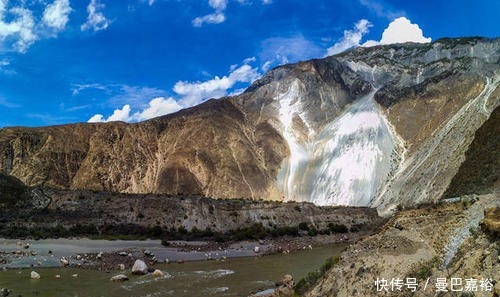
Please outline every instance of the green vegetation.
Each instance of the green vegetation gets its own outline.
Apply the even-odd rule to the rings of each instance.
[[[330,223],[328,224],[328,228],[331,232],[332,233],[347,233],[349,231],[347,227],[347,226],[341,224],[337,224]]]
[[[409,273],[409,277],[414,277],[418,279],[419,280],[424,280],[431,276],[432,274],[432,269],[439,266],[441,264],[441,260],[438,256],[434,256],[431,260],[427,262],[421,263],[416,267],[414,268],[412,272]]]
[[[305,231],[309,231],[309,227],[307,223],[305,222],[301,222],[298,226],[299,229]]]
[[[195,227],[189,230],[182,226],[178,228],[170,228],[159,226],[146,227],[135,224],[105,224],[98,226],[91,224],[85,225],[77,224],[70,227],[66,227],[61,225],[49,226],[42,226],[40,225],[29,227],[22,225],[8,225],[0,224],[0,237],[11,238],[29,238],[38,239],[55,238],[78,237],[88,237],[94,239],[106,239],[110,240],[119,239],[136,239],[140,240],[151,239],[162,239],[165,243],[169,240],[214,240],[219,242],[263,239],[267,237],[294,236],[300,236],[298,227],[289,227],[291,226],[266,228],[261,224],[254,224],[248,227],[240,228],[223,233],[219,232],[215,232],[208,228],[201,230]]]
[[[307,292],[321,277],[335,265],[339,262],[339,256],[335,256],[327,259],[320,268],[321,269],[308,273],[305,277],[298,281],[295,290],[296,295],[301,296]]]

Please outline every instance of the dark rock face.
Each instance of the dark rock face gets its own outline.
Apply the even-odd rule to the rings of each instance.
[[[336,56],[281,66],[270,71],[239,96],[210,100],[200,105],[173,114],[134,124],[117,122],[98,124],[78,124],[39,128],[0,128],[0,172],[14,176],[30,186],[42,186],[63,189],[81,189],[130,193],[196,194],[220,198],[289,199],[316,201],[313,194],[325,203],[358,204],[387,208],[399,204],[410,205],[440,199],[466,157],[465,153],[476,132],[500,103],[498,87],[499,80],[500,39],[460,38],[439,40],[429,44],[410,43],[355,49]],[[352,186],[345,187],[344,180],[353,180],[347,175],[350,171],[369,167],[370,171],[358,173]],[[370,196],[356,202],[352,198],[365,188],[370,188]],[[318,170],[329,161],[328,170]],[[336,142],[337,149],[327,149]],[[379,154],[372,160],[369,153]],[[376,166],[373,160],[382,160]],[[346,199],[337,199],[341,193]]]
[[[444,195],[445,198],[456,197],[468,194],[485,194],[500,188],[500,179],[499,175],[500,161],[500,109],[498,106],[492,113],[490,117],[476,132],[473,140],[466,153],[464,162],[462,163],[458,172],[454,177]]]
[[[25,185],[21,181],[16,178],[12,176],[5,175],[0,173],[0,208],[9,208],[14,206],[20,202],[25,201],[29,199],[29,192]]]

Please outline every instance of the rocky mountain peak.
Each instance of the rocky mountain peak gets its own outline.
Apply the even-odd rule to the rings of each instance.
[[[255,82],[242,95],[207,101],[201,105],[137,124],[114,123],[65,125],[56,127],[0,129],[0,171],[15,176],[28,185],[135,193],[199,194],[222,198],[238,197],[311,201],[318,204],[338,204],[379,206],[384,209],[399,204],[412,204],[439,199],[465,159],[465,151],[474,138],[474,134],[499,104],[499,74],[500,40],[480,38],[441,39],[429,44],[406,43],[354,49],[338,55],[276,67]]]

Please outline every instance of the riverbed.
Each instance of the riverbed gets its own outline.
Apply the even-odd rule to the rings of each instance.
[[[161,278],[155,278],[150,275],[142,276],[132,276],[129,270],[122,271],[131,278],[128,282],[120,283],[114,283],[110,281],[111,277],[122,272],[116,270],[109,272],[61,267],[45,268],[8,269],[0,272],[0,288],[8,288],[12,291],[11,296],[38,296],[65,297],[72,296],[85,297],[102,296],[109,297],[128,296],[132,297],[147,296],[248,296],[250,293],[272,288],[275,281],[279,280],[284,274],[292,274],[295,280],[299,280],[309,272],[318,269],[327,258],[339,254],[346,244],[325,246],[282,254],[234,258],[215,261],[192,261],[181,264],[174,263],[168,264],[156,264],[153,268],[162,270],[166,276]],[[37,280],[30,279],[30,274],[33,269],[42,276]],[[124,242],[113,243],[125,248],[130,243]],[[154,243],[142,243],[148,246],[155,249]],[[99,245],[95,250],[103,248]]]

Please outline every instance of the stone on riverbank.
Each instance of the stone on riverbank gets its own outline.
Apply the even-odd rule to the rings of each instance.
[[[132,274],[139,275],[144,275],[148,273],[148,267],[144,261],[137,259],[139,260],[136,260],[132,268]]]
[[[10,295],[11,292],[12,291],[6,288],[1,288],[0,291],[0,297],[6,297]]]
[[[69,261],[64,257],[63,256],[60,260],[61,264],[65,267],[69,265]]]
[[[39,279],[41,278],[40,274],[36,273],[38,272],[32,271],[30,274],[30,278],[33,279]]]
[[[164,277],[164,273],[161,270],[157,269],[153,271],[152,276],[155,277]]]
[[[115,276],[114,276],[109,279],[113,282],[123,282],[129,280],[128,276],[127,276],[124,274],[120,274]]]

